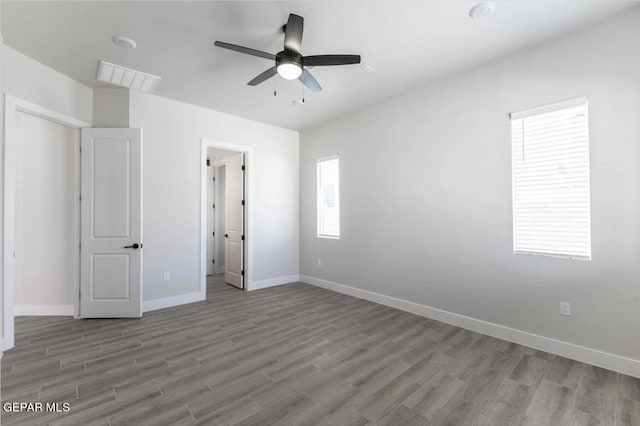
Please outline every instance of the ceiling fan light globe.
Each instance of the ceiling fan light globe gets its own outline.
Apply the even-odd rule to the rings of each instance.
[[[295,63],[282,63],[277,66],[277,73],[283,78],[289,80],[294,80],[298,78],[302,73],[302,67]]]

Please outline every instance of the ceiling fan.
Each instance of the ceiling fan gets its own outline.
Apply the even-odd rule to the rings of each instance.
[[[282,28],[285,35],[284,44],[284,50],[274,55],[270,53],[246,47],[219,41],[215,41],[215,46],[250,55],[275,61],[275,65],[248,82],[249,86],[255,86],[278,74],[283,78],[289,80],[299,79],[310,91],[318,92],[323,89],[306,67],[359,64],[361,60],[360,55],[352,55],[338,54],[303,56],[300,52],[303,30],[304,19],[300,16],[290,13],[287,23]]]

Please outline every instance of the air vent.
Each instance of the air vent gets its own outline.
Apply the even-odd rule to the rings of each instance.
[[[131,69],[100,60],[96,80],[142,92],[148,93],[153,91],[160,82],[161,77]]]

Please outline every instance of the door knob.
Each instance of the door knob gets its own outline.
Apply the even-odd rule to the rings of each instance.
[[[124,248],[128,248],[137,249],[141,247],[142,246],[137,243],[132,244],[134,245],[125,246]]]
[[[228,234],[225,234],[224,237],[227,238],[228,238]]]

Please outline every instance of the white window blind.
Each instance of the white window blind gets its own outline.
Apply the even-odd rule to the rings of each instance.
[[[537,254],[584,259],[591,259],[590,188],[589,158],[588,104],[585,97],[511,114],[512,140],[514,253]]]
[[[318,159],[317,164],[317,211],[318,237],[333,238],[339,238],[340,234],[340,217],[339,174],[339,158],[335,156],[330,158]]]

